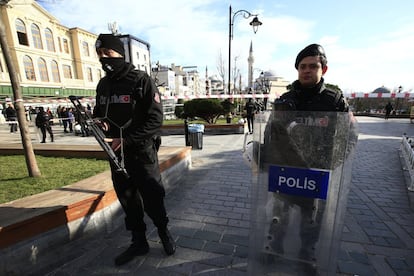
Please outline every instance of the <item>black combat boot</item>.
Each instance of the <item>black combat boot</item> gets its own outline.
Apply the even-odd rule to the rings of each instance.
[[[158,234],[160,238],[164,248],[165,253],[168,255],[172,255],[174,254],[176,249],[176,245],[174,240],[171,235],[168,229],[166,228],[161,228],[163,229],[158,229]]]
[[[146,238],[145,232],[137,232],[133,231],[132,234],[132,244],[122,253],[115,258],[115,265],[119,266],[124,264],[130,261],[136,257],[137,256],[141,256],[147,254],[149,251],[149,245]]]

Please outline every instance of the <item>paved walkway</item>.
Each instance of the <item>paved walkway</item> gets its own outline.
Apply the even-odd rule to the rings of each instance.
[[[204,149],[192,151],[192,168],[181,185],[168,193],[166,203],[169,213],[171,230],[179,246],[175,255],[166,258],[151,222],[148,222],[151,251],[147,256],[137,258],[126,266],[118,267],[113,266],[113,258],[127,246],[130,239],[122,224],[98,236],[81,238],[63,247],[51,248],[46,258],[56,258],[55,268],[32,269],[33,275],[247,275],[247,267],[250,203],[249,191],[252,176],[242,157],[243,135],[224,135],[208,136],[204,135]],[[414,136],[414,126],[406,119],[394,119],[386,121],[378,118],[358,117],[360,132],[353,168],[352,183],[338,263],[338,275],[414,275],[414,211],[410,208],[409,193],[406,189],[404,175],[400,161],[398,151],[403,133]],[[183,136],[163,136],[163,145],[179,146],[184,144]],[[92,138],[74,137],[68,138],[62,134],[57,136],[56,143],[76,142],[83,138],[86,143],[93,142]],[[11,135],[5,132],[5,126],[0,126],[0,140],[6,139]]]

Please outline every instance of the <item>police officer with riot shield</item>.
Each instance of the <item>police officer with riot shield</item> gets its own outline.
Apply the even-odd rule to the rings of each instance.
[[[311,44],[298,53],[295,63],[299,78],[292,84],[291,89],[274,102],[272,112],[261,130],[263,138],[258,138],[260,146],[256,146],[259,175],[259,180],[266,183],[267,191],[255,193],[258,208],[257,216],[253,215],[254,231],[259,232],[263,231],[263,248],[258,249],[269,254],[261,255],[261,260],[268,258],[264,263],[271,264],[270,272],[294,273],[296,275],[315,275],[326,269],[317,259],[327,245],[321,239],[324,234],[329,241],[332,235],[332,218],[337,219],[331,211],[339,194],[333,187],[332,182],[342,184],[340,167],[344,164],[350,136],[356,139],[356,134],[351,136],[349,106],[341,91],[327,88],[323,77],[328,68],[325,50],[319,44]],[[259,235],[254,234],[257,244],[261,244]],[[262,273],[270,273],[265,268]],[[249,271],[254,274],[259,271]]]

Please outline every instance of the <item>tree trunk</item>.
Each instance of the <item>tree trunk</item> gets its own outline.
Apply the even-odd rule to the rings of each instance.
[[[5,29],[2,19],[0,19],[0,44],[5,60],[9,73],[12,88],[13,92],[14,104],[17,112],[17,116],[22,142],[26,163],[29,174],[29,176],[34,177],[38,177],[42,175],[38,167],[34,152],[31,141],[29,129],[26,119],[25,112],[25,108],[23,104],[23,99],[21,94],[20,85],[11,57],[8,45],[6,40]]]

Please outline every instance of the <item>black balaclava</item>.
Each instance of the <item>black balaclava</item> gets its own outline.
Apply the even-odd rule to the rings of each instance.
[[[99,59],[99,60],[102,65],[102,69],[110,76],[116,75],[117,73],[121,71],[124,67],[126,63],[124,59],[122,58],[107,57],[103,57]]]
[[[110,76],[115,75],[122,70],[126,63],[125,60],[125,51],[124,46],[122,42],[118,37],[111,34],[100,34],[98,37],[95,45],[96,49],[102,48],[111,49],[117,52],[123,56],[118,58],[110,57],[103,57],[99,60],[102,65],[102,69]]]

